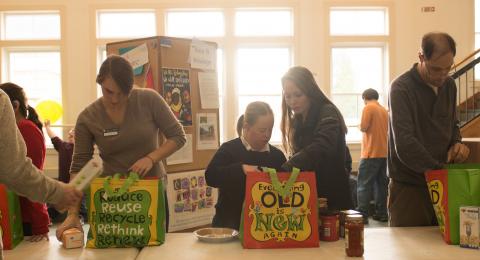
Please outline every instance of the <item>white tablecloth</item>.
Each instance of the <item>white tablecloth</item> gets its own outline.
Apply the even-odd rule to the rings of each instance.
[[[296,249],[243,249],[238,240],[217,244],[200,242],[190,233],[172,233],[166,235],[166,242],[163,246],[145,248],[138,254],[137,260],[170,259],[180,260],[184,259],[207,260],[225,259],[232,260],[266,260],[273,259],[277,260],[324,259],[356,259],[347,257],[344,250],[344,240],[333,242],[326,242],[320,241],[320,247],[316,248]],[[412,228],[371,228],[365,229],[365,248],[364,259],[399,260],[403,259],[414,260],[420,259],[425,260],[462,260],[473,259],[480,260],[480,250],[466,249],[446,244],[442,239],[438,227],[416,227]]]

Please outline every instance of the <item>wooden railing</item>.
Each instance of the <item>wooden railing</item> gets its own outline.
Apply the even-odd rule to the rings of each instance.
[[[459,62],[453,65],[455,66],[452,66],[451,71],[457,71],[455,70],[461,66],[461,65],[469,60],[473,57],[480,52],[480,48],[476,50],[467,56]]]
[[[452,74],[452,78],[456,81],[457,89],[457,116],[462,126],[467,124],[471,121],[476,118],[480,115],[480,87],[476,87],[475,72],[475,68],[478,63],[480,63],[480,57],[471,61],[459,69],[458,70],[454,69],[454,73]],[[454,66],[457,67],[464,63],[472,57],[474,57],[476,53],[480,52],[480,49],[471,54],[460,62]]]

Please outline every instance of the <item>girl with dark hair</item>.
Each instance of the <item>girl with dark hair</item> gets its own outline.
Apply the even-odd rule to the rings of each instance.
[[[287,154],[291,155],[290,159],[281,167],[288,171],[294,167],[304,170],[312,170],[316,172],[316,177],[318,197],[328,198],[328,208],[333,209],[350,209],[353,205],[350,197],[348,176],[345,172],[345,151],[346,147],[345,136],[347,129],[343,117],[337,107],[326,97],[317,84],[311,72],[303,67],[292,67],[282,78],[283,91],[282,96],[282,114],[281,129],[283,136],[283,144]]]
[[[43,134],[41,130],[42,125],[34,109],[28,106],[26,96],[22,87],[12,83],[3,83],[0,87],[9,97],[13,107],[17,124],[25,142],[27,149],[27,156],[31,159],[33,163],[39,170],[43,170],[46,152],[45,142]],[[20,203],[22,216],[24,236],[31,236],[28,240],[36,242],[44,239],[48,239],[48,234],[49,230],[48,226],[50,222],[46,204],[42,203],[33,202],[24,197],[20,197]]]
[[[281,165],[286,161],[284,154],[277,148],[269,144],[274,122],[273,114],[269,105],[264,102],[253,102],[248,105],[244,114],[239,119],[237,123],[237,131],[239,138],[223,143],[210,162],[205,172],[206,180],[208,185],[219,189],[219,196],[216,206],[216,213],[211,224],[215,227],[226,227],[238,230],[240,225],[242,205],[244,200],[245,190],[246,172],[254,171],[258,171],[258,166],[263,166],[273,168],[279,170]]]

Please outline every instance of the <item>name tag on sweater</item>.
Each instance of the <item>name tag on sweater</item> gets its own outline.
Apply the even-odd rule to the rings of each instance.
[[[117,128],[113,128],[111,129],[104,129],[103,132],[104,137],[111,136],[115,136],[119,134],[119,129]]]

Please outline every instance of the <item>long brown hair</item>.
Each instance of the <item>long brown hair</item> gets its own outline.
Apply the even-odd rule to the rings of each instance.
[[[336,109],[338,117],[341,123],[341,130],[345,135],[348,131],[342,115],[338,109],[321,90],[317,84],[312,73],[307,68],[298,66],[289,69],[282,78],[282,90],[286,81],[292,81],[309,99],[312,104],[331,104]],[[292,110],[286,103],[283,90],[282,91],[282,117],[281,121],[282,143],[287,154],[292,152],[293,144],[293,133],[294,135],[293,123],[294,115]]]
[[[24,89],[17,85],[8,81],[7,83],[0,84],[0,88],[9,96],[11,102],[17,102],[19,105],[18,109],[20,114],[26,119],[31,121],[42,131],[43,125],[39,119],[38,115],[34,108],[27,105],[27,101]]]

